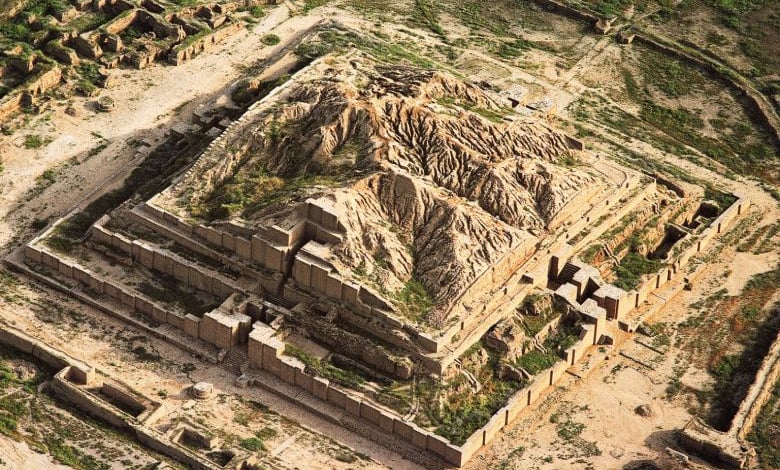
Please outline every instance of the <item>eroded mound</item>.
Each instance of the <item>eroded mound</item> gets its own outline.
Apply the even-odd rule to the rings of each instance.
[[[531,118],[523,117],[501,104],[491,93],[444,72],[384,65],[354,56],[350,58],[328,58],[295,78],[283,88],[263,101],[224,138],[225,155],[220,158],[202,158],[175,189],[180,208],[186,207],[190,215],[215,223],[223,219],[239,220],[252,227],[268,226],[295,217],[295,206],[309,198],[321,199],[338,214],[341,242],[333,244],[325,257],[343,277],[371,287],[398,306],[415,306],[418,313],[428,313],[435,305],[440,313],[460,296],[467,286],[512,248],[530,242],[553,225],[560,210],[595,179],[590,174],[560,162],[572,160],[568,137]]]

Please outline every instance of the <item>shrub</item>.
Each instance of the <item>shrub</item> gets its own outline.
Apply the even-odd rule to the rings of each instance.
[[[621,261],[620,265],[615,266],[614,271],[617,277],[614,283],[616,286],[628,291],[637,287],[641,279],[642,275],[653,273],[660,269],[663,264],[655,260],[651,260],[640,254],[635,252],[629,252]]]
[[[281,40],[279,36],[274,34],[267,34],[269,35],[265,35],[262,39],[262,42],[267,45],[274,45],[279,44]]]
[[[262,440],[255,437],[250,438],[242,439],[240,442],[241,447],[247,450],[252,451],[262,451],[267,450]]]
[[[44,138],[37,134],[29,134],[25,136],[24,145],[26,149],[37,149],[43,146],[46,142]]]

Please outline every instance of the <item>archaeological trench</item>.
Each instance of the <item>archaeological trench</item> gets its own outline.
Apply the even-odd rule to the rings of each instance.
[[[367,426],[391,448],[398,442],[452,466],[462,466],[537,401],[594,348],[619,344],[669,300],[671,280],[693,282],[702,266],[687,263],[751,208],[748,197],[629,168],[588,150],[579,140],[558,130],[517,89],[507,93],[467,81],[450,72],[385,64],[368,54],[352,50],[297,64],[288,79],[271,82],[246,81],[239,90],[249,106],[237,112],[203,114],[170,134],[166,155],[191,154],[194,158],[170,158],[156,180],[100,196],[53,223],[6,260],[13,269],[233,372],[241,387],[263,387],[346,426]],[[50,28],[43,57],[18,49],[8,72],[27,84],[2,100],[0,113],[10,112],[60,80],[56,61],[100,64],[102,81],[118,63],[144,68],[155,61],[183,62],[241,26],[229,13],[240,6],[229,2],[172,12],[154,0],[81,3],[55,15],[60,23],[99,12],[114,19],[98,28],[81,32]],[[60,369],[51,386],[55,395],[190,468],[260,468],[244,450],[224,448],[220,462],[205,456],[216,445],[207,430],[184,425],[162,430],[156,425],[164,411],[159,402],[9,327],[0,332],[0,340]],[[694,420],[681,433],[682,444],[692,452],[732,468],[747,466],[752,454],[744,438],[777,371],[775,344],[730,429],[722,433]],[[212,393],[208,384],[198,384],[190,393],[204,400]]]

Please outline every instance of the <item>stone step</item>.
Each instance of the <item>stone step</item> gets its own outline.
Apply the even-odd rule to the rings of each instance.
[[[248,355],[242,351],[231,347],[228,351],[225,357],[221,363],[221,366],[227,370],[238,375],[242,374],[241,373],[241,366],[248,361]]]
[[[567,262],[564,267],[558,279],[559,283],[566,283],[571,282],[574,276],[580,269],[580,268],[576,266],[571,263]]]

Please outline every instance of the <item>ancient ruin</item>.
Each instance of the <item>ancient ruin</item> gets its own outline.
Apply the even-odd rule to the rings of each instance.
[[[76,214],[62,219],[25,247],[26,267],[104,309],[141,316],[154,330],[211,358],[228,363],[251,384],[269,373],[454,464],[461,465],[593,347],[620,341],[618,330],[632,332],[645,315],[664,304],[652,294],[672,278],[687,276],[687,261],[750,207],[748,199],[704,187],[645,175],[591,154],[575,139],[513,109],[509,100],[446,73],[410,67],[388,67],[361,54],[321,57],[251,107],[233,123],[168,188],[146,200],[130,200],[96,220],[75,243],[66,236]],[[473,416],[464,410],[487,399],[490,403]],[[197,384],[191,393],[206,397],[208,384]]]
[[[263,5],[275,4],[276,0],[260,0],[252,2],[234,1],[181,7],[177,4],[152,0],[137,2],[120,0],[116,1],[80,1],[70,5],[60,1],[2,13],[0,19],[6,18],[16,29],[5,37],[0,35],[0,118],[6,119],[23,108],[32,106],[36,97],[50,89],[60,87],[64,67],[68,75],[74,74],[79,79],[65,85],[66,92],[76,92],[89,96],[99,95],[100,89],[120,85],[119,80],[113,72],[121,64],[141,69],[161,60],[177,65],[209,49],[243,28],[247,21],[252,20],[250,11]]]
[[[662,430],[665,459],[750,469],[757,457],[750,437],[780,375],[780,336],[769,315],[749,377],[715,420],[702,411],[673,414],[657,401],[605,404],[562,393],[587,380],[587,374],[611,360],[617,364],[600,376],[606,385],[629,363],[641,374],[654,370],[700,319],[658,324],[654,317],[678,315],[677,299],[707,276],[711,285],[695,308],[709,308],[751,286],[751,275],[714,293],[717,277],[726,285],[737,265],[721,276],[718,256],[726,247],[743,254],[773,239],[780,226],[763,224],[753,239],[735,235],[774,210],[762,193],[730,173],[716,179],[687,173],[702,161],[708,172],[727,168],[696,155],[684,164],[658,154],[649,142],[665,129],[659,123],[644,134],[602,132],[600,121],[576,108],[570,81],[591,59],[583,55],[567,73],[528,78],[520,60],[532,47],[545,51],[544,39],[491,43],[488,51],[466,52],[450,67],[411,50],[415,32],[397,45],[386,35],[361,31],[362,19],[341,19],[323,2],[234,1],[217,3],[119,0],[19,6],[2,17],[20,30],[15,41],[0,41],[0,118],[12,121],[57,93],[74,119],[80,118],[69,97],[84,95],[100,123],[121,120],[134,98],[104,92],[159,61],[176,70],[231,37],[265,27],[255,40],[269,48],[257,63],[230,62],[238,78],[178,118],[179,109],[163,109],[143,133],[113,136],[132,157],[120,165],[102,154],[109,140],[81,155],[118,170],[103,182],[80,181],[89,191],[49,218],[29,218],[33,228],[10,244],[3,261],[12,273],[118,324],[100,328],[74,313],[68,314],[95,334],[122,337],[126,328],[137,364],[160,362],[158,394],[140,390],[145,366],[122,372],[120,358],[97,364],[72,352],[73,345],[37,339],[28,322],[17,325],[0,318],[0,353],[9,348],[52,372],[42,390],[169,461],[197,469],[258,469],[277,464],[262,442],[279,432],[267,426],[242,439],[211,423],[227,407],[267,411],[252,390],[282,398],[282,426],[293,427],[278,453],[311,429],[290,425],[304,413],[351,433],[350,446],[373,440],[409,462],[429,468],[490,468],[497,460],[481,461],[493,446],[532,431],[540,420],[558,425],[558,438],[600,456],[598,444],[578,438],[583,429],[564,416],[596,406],[627,407],[633,419],[651,421],[661,415],[686,424]],[[621,54],[640,43],[661,51],[668,46],[614,15],[583,10],[566,2],[539,0],[539,11],[587,22],[587,34]],[[426,25],[441,57],[457,56],[454,45],[431,21],[425,2],[414,2],[417,13],[407,27]],[[688,386],[703,403],[708,397],[675,361],[667,397]],[[707,367],[724,376],[746,364],[724,347]],[[178,367],[186,385],[169,398],[164,367]],[[148,337],[187,356],[192,362],[170,366],[164,349],[151,349]],[[643,99],[640,117],[671,119],[651,99]],[[327,449],[336,462],[375,462],[369,457]],[[581,95],[610,109],[610,120],[625,113],[606,98]],[[231,420],[247,429],[256,415],[242,411]],[[623,68],[628,95],[640,95],[641,88]],[[758,319],[770,300],[740,309]],[[203,364],[215,365],[219,372],[190,375]],[[205,82],[209,67],[186,69]],[[656,145],[680,149],[680,135]],[[610,456],[624,463],[623,450],[614,448]],[[734,337],[746,328],[731,320]],[[10,305],[21,299],[1,290]],[[317,20],[304,16],[325,6]],[[25,136],[28,150],[42,144]],[[43,173],[39,185],[57,175]]]

